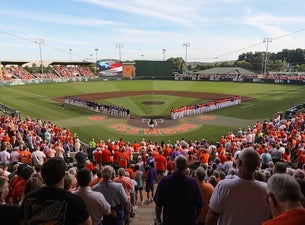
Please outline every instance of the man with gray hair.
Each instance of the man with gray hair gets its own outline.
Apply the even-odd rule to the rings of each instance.
[[[260,225],[265,221],[271,218],[271,212],[266,200],[267,195],[266,188],[267,184],[264,182],[258,181],[254,179],[254,173],[260,164],[260,158],[258,152],[252,148],[246,148],[240,152],[236,161],[236,166],[237,164],[239,179],[226,179],[219,181],[215,188],[210,200],[209,209],[206,220],[206,225]]]
[[[156,193],[154,197],[156,218],[156,224],[171,225],[195,225],[198,216],[203,205],[203,199],[198,182],[195,178],[186,175],[185,172],[188,166],[187,159],[182,154],[175,157],[175,172],[172,174],[164,177],[159,181]],[[161,213],[163,209],[162,220],[161,217]]]
[[[102,225],[124,225],[125,220],[128,218],[127,216],[129,212],[128,211],[127,202],[128,204],[128,198],[126,193],[122,185],[122,184],[114,182],[112,179],[114,174],[114,170],[112,166],[107,165],[103,167],[101,172],[102,172],[103,181],[99,183],[92,187],[92,191],[97,191],[103,194],[106,200],[111,206],[112,212],[114,211],[116,212],[111,214],[113,215],[104,215],[102,223],[104,224]]]
[[[267,186],[267,191],[268,193],[267,200],[272,211],[274,218],[263,223],[263,225],[303,225],[305,220],[305,208],[302,207],[301,201],[304,197],[301,191],[300,186],[295,178],[290,175],[286,174],[274,174],[269,180]]]
[[[206,216],[208,211],[210,199],[212,194],[214,190],[214,186],[212,184],[208,183],[205,182],[206,171],[205,170],[203,167],[199,166],[195,171],[195,178],[198,180],[202,195],[204,199],[204,204],[197,219],[197,225],[203,225],[205,224]]]

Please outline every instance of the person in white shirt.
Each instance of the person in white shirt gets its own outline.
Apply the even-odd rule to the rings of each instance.
[[[19,147],[14,147],[14,148],[10,155],[11,156],[11,160],[12,164],[16,164],[16,163],[20,162],[20,158]]]
[[[36,148],[35,146],[35,151],[33,152],[31,156],[32,162],[34,166],[37,165],[41,165],[43,164],[45,159],[46,159],[46,156],[40,149],[38,145]]]
[[[7,152],[7,148],[6,145],[2,151],[0,151],[0,162],[3,164],[10,164],[11,162],[11,158],[10,153]]]
[[[236,166],[237,164],[239,179],[226,179],[219,181],[215,188],[210,200],[209,209],[206,219],[205,225],[260,225],[265,221],[271,218],[271,211],[266,201],[267,195],[267,190],[266,192],[267,184],[264,182],[258,181],[254,179],[254,173],[260,164],[260,158],[258,152],[252,148],[246,148],[240,152],[236,161]]]

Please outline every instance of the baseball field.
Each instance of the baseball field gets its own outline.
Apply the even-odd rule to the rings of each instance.
[[[257,120],[262,121],[271,119],[277,112],[286,110],[294,104],[304,102],[305,90],[304,86],[272,84],[239,83],[227,82],[181,81],[144,80],[123,80],[119,81],[78,82],[9,86],[0,87],[1,103],[15,109],[19,110],[23,119],[27,116],[43,120],[50,121],[58,126],[66,128],[77,134],[82,141],[88,143],[93,136],[96,140],[117,140],[121,138],[126,142],[132,143],[136,140],[171,141],[172,143],[182,138],[186,140],[198,140],[205,139],[212,143],[218,141],[219,137],[231,131],[235,133],[237,129],[253,125]],[[210,112],[173,121],[169,118],[171,107],[176,108],[187,105],[193,105],[211,100],[220,99],[229,96],[242,96],[242,104]],[[129,109],[131,113],[131,119],[116,118],[94,111],[65,104],[63,108],[63,96],[76,96],[96,102],[121,106]],[[154,127],[154,131],[150,133],[147,123],[147,118],[158,118],[158,124]]]

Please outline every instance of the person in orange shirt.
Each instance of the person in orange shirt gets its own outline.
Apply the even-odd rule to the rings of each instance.
[[[119,155],[118,162],[118,166],[125,169],[127,168],[129,158],[128,157],[126,153],[125,154],[125,149],[123,148],[120,153]]]
[[[206,148],[204,148],[200,154],[199,159],[200,165],[204,167],[207,167],[208,166],[208,162],[210,157],[209,150]]]
[[[25,166],[21,171],[20,173],[20,177],[21,177],[20,181],[16,183],[14,187],[12,192],[13,202],[15,204],[17,204],[22,200],[23,194],[24,189],[26,181],[31,177],[34,172],[33,168],[29,166]]]
[[[158,184],[158,182],[163,176],[165,172],[167,165],[167,161],[164,155],[163,156],[163,151],[161,150],[159,150],[159,154],[155,157],[156,167],[157,173],[157,177],[156,181]]]
[[[20,159],[21,163],[28,164],[32,163],[31,162],[31,153],[27,147],[25,146],[24,145],[20,153]]]
[[[199,166],[195,171],[195,178],[198,180],[202,195],[204,200],[204,204],[203,207],[202,207],[198,217],[197,216],[196,224],[199,225],[205,224],[205,221],[209,206],[210,199],[212,194],[214,190],[214,186],[212,184],[208,183],[205,182],[205,174],[206,176],[205,170],[203,167]]]
[[[133,145],[134,152],[138,152],[139,148],[140,150],[140,145],[136,140]]]

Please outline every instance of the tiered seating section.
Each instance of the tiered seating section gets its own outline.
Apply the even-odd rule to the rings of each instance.
[[[95,77],[94,73],[92,72],[88,66],[68,65],[67,66],[63,65],[59,65],[51,66],[53,70],[52,72],[38,73],[32,74],[26,71],[22,66],[14,65],[8,65],[6,66],[1,66],[0,73],[0,80],[5,81],[7,81],[19,79],[23,80],[38,79],[46,79],[63,78],[70,79],[78,77],[84,77],[91,78]]]

